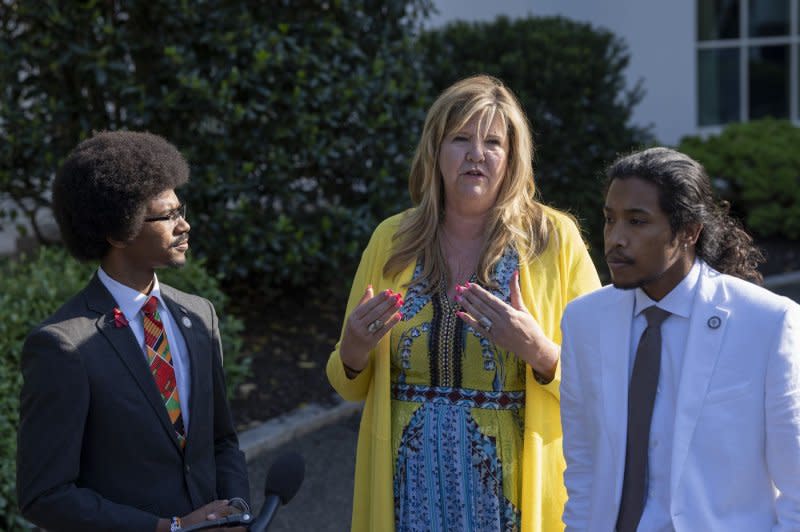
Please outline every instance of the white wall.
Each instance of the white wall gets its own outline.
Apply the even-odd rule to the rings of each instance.
[[[641,78],[645,92],[644,98],[635,109],[633,120],[636,124],[654,126],[653,131],[660,142],[674,146],[683,135],[696,133],[696,99],[695,0],[497,0],[493,2],[478,0],[434,0],[440,14],[431,19],[431,26],[440,25],[449,20],[457,19],[476,20],[490,20],[501,14],[512,17],[533,15],[542,16],[559,15],[606,28],[623,38],[628,45],[631,59],[627,72],[628,83],[631,87]]]
[[[5,221],[0,231],[0,257],[6,256],[14,253],[17,248],[17,241],[18,233],[15,227],[15,223]],[[0,198],[0,209],[8,209],[12,207],[12,202],[8,200],[4,201]]]
[[[3,226],[0,230],[0,257],[5,257],[23,251],[30,251],[39,244],[35,236],[30,222],[18,211],[19,216],[15,221],[3,220]],[[37,211],[36,220],[39,229],[47,240],[56,240],[60,238],[60,232],[50,209],[41,208]],[[10,199],[2,197],[0,192],[0,209],[16,210],[16,206]],[[17,229],[18,224],[24,227],[24,236],[19,233]]]

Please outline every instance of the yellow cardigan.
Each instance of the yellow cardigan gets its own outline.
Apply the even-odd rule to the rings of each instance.
[[[392,532],[394,527],[393,474],[391,439],[389,333],[371,351],[369,365],[353,380],[347,378],[341,363],[338,342],[328,361],[326,372],[331,385],[347,401],[365,401],[358,438],[351,531],[356,532]],[[559,403],[560,363],[555,378],[549,385],[540,385],[533,378],[530,368],[527,375],[522,484],[522,532],[563,531],[561,516],[567,496],[563,480],[564,463]],[[599,279],[577,228],[570,218],[555,210],[546,208],[545,213],[553,223],[555,233],[545,251],[529,263],[520,263],[520,284],[524,302],[547,336],[557,343],[561,343],[560,319],[569,300],[600,287]],[[392,240],[403,214],[399,214],[385,220],[376,228],[363,255],[352,285],[344,322],[356,306],[368,284],[372,284],[375,294],[388,288],[398,291],[411,280],[415,263],[393,278],[384,278],[382,270],[391,250]]]

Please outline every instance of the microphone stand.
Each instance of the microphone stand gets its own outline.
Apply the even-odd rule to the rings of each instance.
[[[259,515],[252,523],[249,528],[250,532],[265,532],[274,517],[281,502],[280,498],[276,495],[269,495],[266,499]]]

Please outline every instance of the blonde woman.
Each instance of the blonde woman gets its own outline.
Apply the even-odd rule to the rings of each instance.
[[[533,147],[527,121],[515,96],[497,79],[478,75],[458,82],[443,92],[430,108],[410,171],[409,188],[414,208],[381,222],[371,238],[354,279],[341,338],[329,360],[326,375],[344,399],[365,401],[358,442],[352,522],[352,531],[548,531],[564,529],[560,519],[565,499],[559,406],[559,321],[568,301],[599,286],[598,277],[572,218],[536,202],[532,165]]]

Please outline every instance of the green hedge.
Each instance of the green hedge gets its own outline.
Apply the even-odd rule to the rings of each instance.
[[[426,51],[428,74],[437,90],[442,90],[456,80],[472,74],[485,73],[499,77],[518,95],[531,123],[536,145],[535,169],[539,188],[544,201],[571,212],[583,221],[586,234],[592,238],[593,251],[602,253],[602,171],[617,155],[653,141],[648,131],[631,124],[631,112],[643,94],[638,86],[627,90],[624,72],[629,60],[629,53],[624,43],[610,32],[562,18],[540,17],[513,19],[500,17],[490,22],[455,22],[422,35],[421,42]]]
[[[678,148],[703,164],[711,177],[721,196],[731,203],[733,212],[744,221],[749,230],[758,237],[780,237],[792,240],[800,239],[800,148],[800,129],[787,120],[765,119],[746,123],[729,124],[720,134],[705,138],[694,136],[683,138]]]
[[[231,279],[247,279],[250,288],[307,285],[312,278],[318,286],[346,279],[377,220],[406,206],[407,162],[425,115],[423,101],[430,92],[412,36],[430,0],[379,2],[368,0],[272,0],[253,2],[162,0],[133,0],[126,2],[81,2],[4,0],[0,14],[0,148],[0,188],[32,213],[36,205],[47,206],[50,177],[71,148],[96,129],[143,129],[163,135],[184,152],[192,168],[192,182],[186,189],[195,252],[207,258],[209,267]]]
[[[15,492],[15,470],[16,436],[18,425],[19,392],[22,381],[19,366],[23,341],[32,328],[52,313],[87,283],[94,270],[93,266],[76,262],[60,248],[42,248],[31,256],[18,260],[4,259],[0,266],[0,530],[14,530],[23,528],[23,522],[18,515]],[[242,358],[240,332],[243,328],[242,322],[225,312],[226,298],[218,287],[216,279],[205,271],[201,261],[189,260],[186,267],[179,270],[159,271],[159,280],[183,290],[200,294],[213,302],[219,314],[229,392],[240,382],[249,365],[249,360]]]

